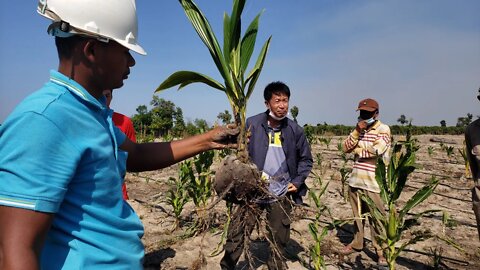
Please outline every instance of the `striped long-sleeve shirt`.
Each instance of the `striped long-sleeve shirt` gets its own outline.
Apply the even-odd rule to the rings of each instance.
[[[380,155],[388,165],[390,154],[391,138],[390,127],[377,120],[373,125],[364,132],[360,133],[355,129],[343,143],[343,151],[347,153],[353,152],[355,155],[355,160],[352,172],[348,182],[349,186],[367,190],[378,193],[381,192],[375,178],[376,159]]]

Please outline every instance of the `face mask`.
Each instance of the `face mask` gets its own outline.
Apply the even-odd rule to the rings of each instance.
[[[269,116],[273,118],[274,120],[278,121],[283,120],[286,116],[286,115],[282,117],[278,117],[273,114],[272,111],[269,111]]]
[[[366,125],[370,125],[373,124],[376,120],[372,117],[373,118],[370,118],[364,121],[368,124]]]
[[[360,122],[361,121],[365,121],[367,125],[369,125],[373,124],[376,120],[375,121],[374,117],[368,119],[364,119],[360,117],[358,117],[358,121]]]
[[[286,115],[282,117],[278,117],[274,115],[269,105],[267,103],[267,107],[269,111],[269,116],[273,118],[274,120],[279,121],[283,120],[287,115]]]

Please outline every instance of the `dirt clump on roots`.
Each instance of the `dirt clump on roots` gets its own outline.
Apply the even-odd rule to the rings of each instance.
[[[255,164],[250,162],[246,163],[240,161],[236,156],[230,155],[223,159],[222,163],[216,171],[215,175],[214,188],[217,194],[223,199],[234,203],[247,202],[260,197],[265,194],[265,188],[266,184],[261,179],[261,174]]]

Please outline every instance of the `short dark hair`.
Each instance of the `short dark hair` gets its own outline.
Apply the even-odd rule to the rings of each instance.
[[[58,54],[60,58],[68,58],[72,57],[74,47],[80,42],[85,40],[86,38],[79,35],[72,35],[74,36],[64,38],[60,37],[55,37],[55,42],[57,49]]]
[[[272,97],[273,94],[279,94],[277,93],[285,94],[289,99],[290,97],[290,90],[288,86],[284,83],[280,81],[277,81],[270,83],[265,87],[264,92],[264,97],[265,101],[269,101]]]

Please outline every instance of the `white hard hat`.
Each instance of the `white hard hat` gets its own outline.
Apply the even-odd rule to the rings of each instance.
[[[117,42],[127,48],[145,56],[147,54],[137,41],[138,37],[138,26],[135,0],[39,0],[37,11],[39,14],[53,21],[52,25],[49,28],[49,33],[55,36],[64,37],[75,34],[90,36],[94,37],[106,42],[111,39]]]

